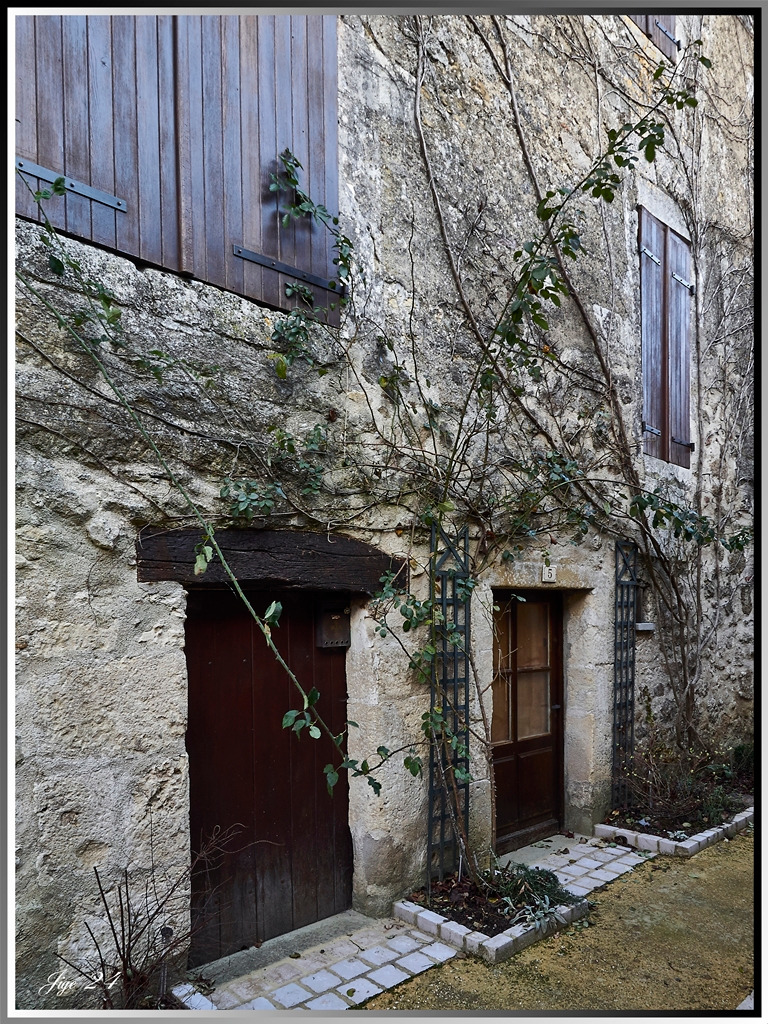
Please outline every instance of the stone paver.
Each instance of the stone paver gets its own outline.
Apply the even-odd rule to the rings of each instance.
[[[370,970],[370,965],[356,959],[347,959],[334,964],[333,967],[334,973],[338,974],[343,980],[350,980],[363,974]],[[415,947],[418,948],[418,943]]]
[[[617,875],[627,873],[633,869],[633,865],[632,865],[617,861],[610,865],[607,869]]]
[[[436,961],[443,962],[455,956],[458,950],[440,942],[434,942],[423,948],[422,952]]]
[[[593,887],[573,884],[568,884],[563,886],[574,895],[581,897],[586,897],[591,892]]]
[[[312,975],[301,978],[301,984],[309,988],[314,992],[319,994],[327,991],[335,987],[340,981],[340,976],[327,970],[323,970]]]
[[[420,947],[420,943],[416,940],[406,935],[401,935],[387,940],[387,945],[401,954],[405,954],[410,953],[416,950]]]
[[[409,978],[408,974],[391,964],[388,964],[372,972],[368,977],[375,984],[380,985],[382,989],[388,989],[396,986]]]
[[[189,984],[185,984],[173,989],[174,995],[185,1003],[190,1009],[199,1010],[216,1010],[217,1008],[211,1000],[196,991],[193,986]]]
[[[240,1006],[237,1008],[241,1010],[272,1009],[280,1009],[264,997],[259,997],[246,1004]]]
[[[435,966],[435,961],[426,956],[420,952],[414,952],[402,958],[396,962],[396,966],[413,974],[418,974],[431,967]]]
[[[285,1008],[293,1008],[306,1001],[312,997],[312,993],[298,985],[293,983],[276,990],[272,994],[272,998],[278,1003]]]
[[[555,872],[558,877],[563,877],[572,879],[585,874],[588,872],[589,868],[578,863],[570,864],[556,870]]]
[[[601,862],[597,860],[590,856],[585,856],[587,857],[580,858],[578,862],[580,866],[592,869],[601,867]]]
[[[235,995],[223,987],[215,990],[212,994],[212,1000],[218,1009],[223,1010],[237,1008],[248,1008],[248,1004],[244,1005],[244,1000],[240,997]],[[274,1008],[271,1003],[267,1008]]]
[[[326,993],[318,998],[309,1001],[306,1005],[307,1009],[316,1010],[345,1010],[349,1008],[349,1003],[334,993]]]
[[[382,989],[366,978],[361,979],[357,979],[338,989],[337,991],[357,1005],[380,993]]]
[[[454,957],[458,951],[432,934],[428,934],[401,921],[390,920],[354,933],[346,940],[337,941],[321,948],[304,951],[298,959],[289,958],[223,984],[212,993],[210,999],[197,992],[191,984],[183,987],[184,1000],[188,1006],[223,1011],[228,1009],[245,1010],[251,1009],[340,1011],[355,1008],[374,996]]]
[[[374,966],[379,966],[397,959],[397,951],[379,945],[367,950],[363,951],[359,954],[359,958]]]
[[[602,868],[593,870],[587,878],[591,879],[595,879],[602,883],[613,881],[615,879],[616,875]]]

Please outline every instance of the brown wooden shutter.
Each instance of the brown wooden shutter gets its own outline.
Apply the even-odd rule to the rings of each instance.
[[[667,459],[666,415],[667,405],[667,377],[664,365],[664,277],[665,243],[663,226],[642,207],[639,212],[640,230],[641,307],[642,331],[641,343],[643,388],[643,450],[645,454],[662,459]]]
[[[672,60],[676,60],[679,47],[675,31],[676,16],[667,14],[652,14],[650,15],[627,15],[631,20],[636,23],[643,33],[649,37],[662,53]]]
[[[643,33],[647,35],[649,34],[648,23],[649,18],[648,15],[627,15],[631,20],[636,23]]]
[[[296,280],[311,287],[317,304],[324,306],[335,300],[335,293],[317,285],[319,281],[327,284],[334,275],[332,239],[325,226],[306,219],[281,225],[281,209],[286,199],[269,191],[270,175],[280,169],[278,155],[289,148],[304,167],[300,174],[301,185],[311,198],[334,214],[338,211],[336,18],[332,16],[279,16],[242,17],[241,31],[247,32],[247,50],[257,58],[241,60],[242,76],[241,92],[255,107],[248,112],[251,123],[258,122],[258,132],[243,136],[250,161],[248,190],[243,189],[243,223],[241,237],[231,239],[230,246],[243,248],[243,256],[235,255],[235,261],[243,261],[244,295],[260,293],[265,301],[284,308],[296,305],[296,299],[285,299],[285,284]],[[249,258],[251,252],[299,272],[283,272]],[[258,139],[258,147],[248,151],[248,139]]]
[[[169,17],[17,16],[17,163],[34,190],[62,175],[67,180],[68,195],[45,206],[54,227],[151,263],[177,269],[176,217],[163,216],[165,204],[175,203],[173,94],[167,88],[173,60]],[[37,219],[37,211],[22,183],[17,181],[17,213]]]
[[[318,306],[334,300],[337,294],[324,287],[334,275],[332,238],[324,226],[305,220],[281,226],[278,196],[269,191],[270,174],[279,170],[278,154],[289,148],[302,163],[301,186],[332,213],[338,210],[336,16],[150,16],[25,16],[17,18],[17,155],[29,172],[31,164],[47,169],[49,178],[71,175],[75,189],[47,206],[55,227],[158,266],[192,276],[278,308],[292,308],[298,300],[285,297],[285,284],[297,280],[311,286]],[[17,183],[17,214],[35,219],[38,213],[25,188]],[[34,190],[44,184],[34,172],[28,176]]]
[[[668,341],[669,405],[669,431],[670,435],[669,462],[689,469],[692,446],[690,419],[690,363],[689,340],[691,286],[690,281],[690,252],[688,244],[672,232],[668,230],[668,263],[667,278],[668,300],[667,327]]]
[[[647,454],[689,469],[693,446],[690,434],[690,297],[692,293],[690,278],[690,249],[688,243],[641,207],[639,212],[640,234],[643,401],[643,451]]]
[[[675,29],[675,15],[661,14],[648,15],[649,35],[654,44],[671,60],[676,61],[679,47]]]

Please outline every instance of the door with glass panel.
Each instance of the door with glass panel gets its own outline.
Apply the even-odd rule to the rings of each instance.
[[[563,790],[562,631],[562,613],[559,593],[533,591],[503,592],[495,592],[493,707],[491,729],[495,791],[495,822],[496,852],[502,854],[557,831],[562,825]]]

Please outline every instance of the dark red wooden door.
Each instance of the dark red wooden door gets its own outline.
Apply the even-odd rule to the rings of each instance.
[[[263,637],[239,599],[227,591],[190,591],[185,635],[189,682],[189,718],[187,736],[190,777],[190,819],[193,854],[215,830],[238,830],[207,870],[197,870],[193,878],[193,937],[191,963],[201,964],[343,911],[351,905],[352,853],[348,821],[348,790],[343,772],[331,798],[327,791],[323,767],[334,758],[334,745],[325,737],[319,740],[281,728],[285,711],[302,706],[300,695],[266,646]],[[317,708],[335,733],[342,731],[346,715],[345,649],[316,647],[315,623],[323,602],[318,594],[248,592],[255,609],[262,614],[275,598],[284,605],[279,627],[272,631],[276,645],[305,688],[316,687],[321,695]]]
[[[562,750],[563,744],[561,632],[560,602],[557,595],[533,591],[521,593],[522,601],[513,596],[496,595],[495,627],[492,738],[495,791],[496,852],[503,853],[558,830],[562,823]]]

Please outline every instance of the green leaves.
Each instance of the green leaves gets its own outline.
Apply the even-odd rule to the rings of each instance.
[[[744,528],[729,536],[720,532],[709,518],[664,497],[658,488],[651,492],[644,492],[633,496],[630,501],[629,514],[636,519],[649,511],[653,513],[651,522],[654,529],[669,527],[676,538],[693,542],[700,546],[708,545],[716,541],[724,548],[730,551],[743,550],[752,537],[752,529]]]
[[[51,253],[48,258],[48,266],[51,271],[58,276],[62,276],[65,272],[65,266],[61,259],[60,259],[55,255]]]
[[[252,479],[243,479],[235,481],[227,477],[220,489],[220,498],[229,500],[229,514],[236,519],[242,518],[249,522],[256,516],[265,516],[270,514],[279,498],[286,498],[280,482],[264,482]]]
[[[302,438],[296,438],[288,431],[275,425],[268,427],[269,443],[264,457],[269,475],[278,473],[286,480],[293,479],[295,485],[300,486],[302,495],[313,496],[318,495],[322,487],[324,468],[322,459],[327,447],[327,433],[323,425],[317,424]],[[250,521],[256,516],[268,516],[281,499],[288,500],[282,481],[274,479],[261,480],[250,478],[233,479],[226,477],[220,489],[220,498],[229,500],[229,514],[234,518]]]
[[[195,552],[194,575],[197,576],[204,574],[209,564],[213,559],[214,555],[214,548],[207,542],[211,539],[210,535],[206,535],[195,547]]]
[[[281,727],[290,729],[300,737],[302,730],[306,729],[310,737],[316,740],[321,738],[322,732],[317,722],[321,720],[312,714],[311,710],[319,699],[320,695],[314,687],[303,699],[304,706],[303,710],[292,709],[284,714]]]
[[[271,173],[269,190],[274,193],[293,197],[283,208],[281,220],[282,226],[286,227],[295,219],[310,218],[324,225],[334,237],[333,246],[337,254],[333,260],[338,280],[329,281],[329,287],[341,292],[350,275],[353,253],[353,245],[349,238],[339,230],[339,217],[331,214],[323,204],[316,203],[300,185],[299,170],[303,170],[303,165],[287,147],[278,157],[283,170],[277,174]],[[300,294],[304,302],[311,308],[313,301],[311,291],[304,286],[291,286],[290,294]],[[342,296],[339,301],[339,305],[346,305],[347,299]],[[319,313],[319,309],[312,312]]]
[[[271,628],[278,627],[280,616],[282,612],[282,604],[278,601],[273,601],[265,611],[263,619]]]
[[[278,378],[283,380],[287,379],[288,367],[289,364],[284,355],[277,353],[268,354],[267,358],[274,361],[276,374]]]
[[[602,199],[609,203],[613,201],[616,189],[621,182],[621,177],[612,170],[608,157],[613,151],[613,147],[581,185],[581,190],[585,192],[589,191],[594,198]],[[619,155],[625,152],[626,146],[617,147],[618,161],[614,153],[614,162],[628,162],[630,158]]]
[[[327,787],[329,794],[333,796],[333,790],[338,781],[339,777],[338,773],[332,764],[326,764],[323,770],[325,774]]]
[[[549,190],[544,197],[538,204],[536,210],[536,215],[539,220],[547,221],[562,209],[562,203],[558,203],[551,205],[550,200],[556,197],[557,192]]]

